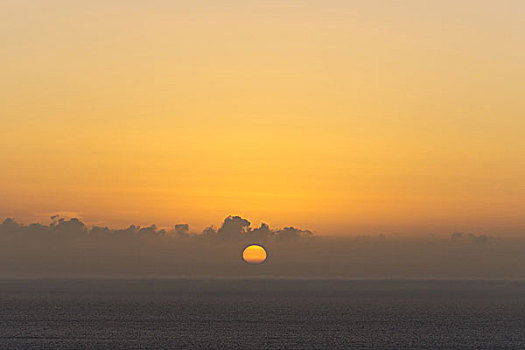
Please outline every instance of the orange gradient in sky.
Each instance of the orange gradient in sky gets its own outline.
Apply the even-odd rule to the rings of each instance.
[[[310,229],[319,234],[403,233],[420,234],[461,231],[494,234],[520,234],[525,232],[525,103],[525,70],[524,1],[389,1],[315,0],[311,1],[233,0],[226,3],[209,0],[183,1],[10,1],[0,1],[0,33],[4,34],[0,50],[0,218],[11,216],[22,222],[45,221],[55,213],[77,213],[87,224],[111,226],[188,223],[196,232],[233,214],[270,223],[274,227],[293,226]]]
[[[264,262],[267,258],[267,253],[265,249],[261,246],[259,245],[251,245],[247,247],[243,250],[243,252],[242,257],[245,262],[253,264],[259,264]]]

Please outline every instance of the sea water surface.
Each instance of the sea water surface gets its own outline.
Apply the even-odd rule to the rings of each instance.
[[[218,279],[178,280],[0,280],[0,349],[236,349],[406,349],[525,349],[525,282],[513,281],[319,280]]]

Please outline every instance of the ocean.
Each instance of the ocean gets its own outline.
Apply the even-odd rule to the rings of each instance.
[[[525,282],[515,281],[377,280],[293,280],[245,279],[101,280],[63,280],[36,279],[32,280],[0,280],[0,349],[521,349],[525,348]]]

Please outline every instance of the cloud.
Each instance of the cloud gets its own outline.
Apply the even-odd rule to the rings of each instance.
[[[311,231],[298,229],[294,227],[286,227],[276,232],[275,231],[275,235],[278,239],[283,240],[294,240],[304,238],[308,238],[312,236],[312,232]]]
[[[68,220],[55,216],[51,218],[53,221],[50,226],[59,232],[70,233],[76,233],[80,234],[86,232],[87,228],[79,219],[75,218]]]
[[[7,218],[0,226],[0,234],[6,234],[24,236],[50,236],[54,235],[58,237],[63,235],[78,236],[82,235],[86,238],[98,238],[102,237],[111,238],[147,238],[168,236],[174,238],[187,238],[214,239],[230,241],[237,241],[256,240],[260,241],[275,240],[292,240],[308,238],[312,236],[311,231],[289,227],[273,230],[267,224],[263,223],[258,228],[252,228],[250,221],[239,216],[228,216],[217,230],[212,226],[205,229],[200,233],[191,233],[189,224],[175,224],[171,230],[159,229],[154,224],[146,227],[131,225],[125,229],[113,229],[106,227],[95,226],[89,228],[77,218],[66,219],[54,214],[49,225],[35,224],[26,225],[18,224],[13,218]]]
[[[239,216],[228,216],[218,228],[211,226],[201,232],[193,233],[189,225],[181,223],[165,230],[153,225],[143,227],[132,225],[122,230],[99,226],[87,227],[80,219],[54,216],[49,224],[20,224],[8,217],[0,226],[0,277],[201,277],[206,276],[265,277],[381,278],[525,278],[525,238],[494,238],[483,234],[455,233],[449,236],[423,235],[416,237],[399,234],[345,237],[318,236],[307,230],[290,226],[274,229],[265,223],[253,228],[251,222]],[[240,257],[243,247],[251,243],[264,245],[270,257],[265,264],[256,267],[245,265]]]
[[[189,225],[187,224],[176,224],[174,227],[174,232],[177,234],[181,236],[185,236],[189,234]]]
[[[476,235],[471,233],[465,234],[460,232],[456,232],[451,235],[452,240],[469,240],[479,244],[485,244],[489,241],[489,237],[486,235]]]
[[[202,232],[202,236],[208,238],[214,238],[223,240],[242,241],[261,241],[263,242],[269,240],[288,240],[286,241],[309,238],[313,235],[311,231],[298,229],[293,227],[287,227],[275,230],[271,229],[268,224],[262,223],[258,228],[252,228],[250,221],[239,216],[228,216],[218,230],[211,226],[207,228]]]

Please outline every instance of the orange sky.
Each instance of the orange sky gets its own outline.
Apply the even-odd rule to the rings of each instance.
[[[196,229],[219,223],[230,213],[275,226],[294,225],[322,234],[344,234],[401,232],[420,233],[471,230],[483,233],[517,234],[525,232],[525,36],[525,4],[522,0],[496,1],[231,1],[219,4],[215,1],[41,1],[9,0],[0,2],[0,165],[0,217],[12,216],[22,221],[44,221],[54,213],[81,217],[86,223],[119,226],[133,223],[165,226],[184,221]]]

